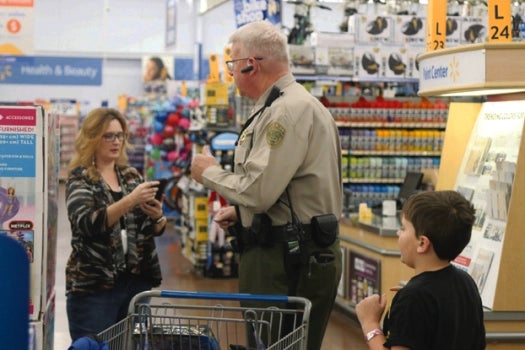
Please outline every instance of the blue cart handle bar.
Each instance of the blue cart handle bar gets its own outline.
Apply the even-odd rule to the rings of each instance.
[[[242,293],[230,293],[208,292],[178,291],[162,290],[152,290],[139,293],[133,297],[130,303],[128,313],[133,314],[135,305],[142,299],[154,297],[169,298],[192,299],[221,300],[248,301],[279,302],[299,303],[304,305],[305,311],[308,315],[310,313],[311,303],[307,298],[300,297],[281,295],[256,294]]]

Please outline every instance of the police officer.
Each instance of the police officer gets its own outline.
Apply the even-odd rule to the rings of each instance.
[[[222,208],[214,218],[224,229],[234,224],[242,247],[239,269],[239,292],[246,293],[294,295],[308,298],[312,303],[308,339],[308,350],[319,350],[334,302],[341,273],[341,253],[337,234],[342,205],[341,153],[337,126],[328,110],[302,86],[296,82],[290,71],[286,36],[266,20],[245,24],[230,36],[232,59],[226,63],[241,94],[255,101],[255,105],[239,136],[235,151],[233,172],[222,169],[205,146],[201,154],[196,154],[192,162],[191,171],[193,179],[227,199],[232,206]],[[299,241],[300,259],[291,259],[296,252],[289,249],[294,237]]]

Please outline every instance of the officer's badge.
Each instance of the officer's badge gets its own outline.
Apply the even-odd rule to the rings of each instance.
[[[247,132],[245,131],[243,131],[240,136],[239,139],[238,144],[241,145],[245,142]]]
[[[273,147],[278,146],[281,144],[284,138],[286,131],[286,130],[283,125],[278,122],[274,121],[269,124],[266,134],[266,140],[269,146]]]

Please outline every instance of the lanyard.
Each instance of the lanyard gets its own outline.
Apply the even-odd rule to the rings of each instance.
[[[238,137],[235,143],[235,146],[237,146],[240,138],[243,133],[254,120],[261,115],[262,115],[266,108],[270,106],[276,99],[282,95],[282,92],[277,87],[273,86],[263,106],[253,114],[253,116],[248,119],[242,127]]]
[[[282,95],[280,89],[275,86],[273,86],[268,96],[265,101],[264,105],[251,116],[245,123],[242,127],[234,146],[238,146],[239,141],[242,137],[243,133],[254,120],[258,117],[263,114],[266,108],[270,106],[276,99]],[[235,149],[234,154],[231,161],[231,166],[232,172],[234,169]],[[250,145],[251,147],[253,144],[253,137],[252,137]]]

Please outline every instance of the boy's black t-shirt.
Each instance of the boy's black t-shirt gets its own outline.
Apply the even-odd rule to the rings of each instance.
[[[404,346],[414,350],[474,350],[485,349],[485,332],[481,299],[476,285],[469,274],[451,265],[440,270],[422,273],[412,278],[393,298],[392,305],[385,318],[383,328],[386,338],[385,346],[389,348],[393,346]]]

